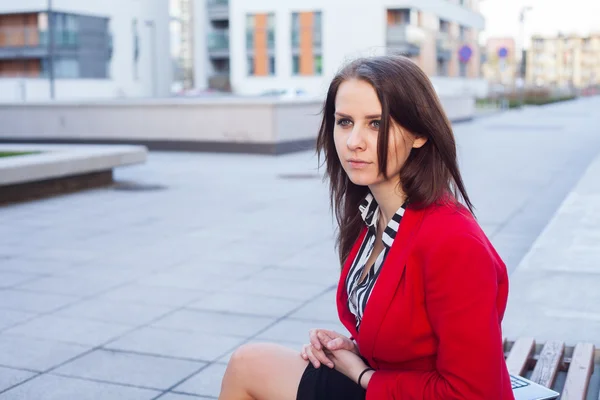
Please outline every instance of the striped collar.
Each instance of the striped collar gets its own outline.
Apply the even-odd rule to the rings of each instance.
[[[377,222],[379,218],[379,211],[380,213],[379,205],[370,191],[358,207],[362,218],[368,229],[370,234],[377,234]],[[389,249],[392,245],[399,228],[399,224],[404,214],[406,206],[406,202],[398,209],[388,224],[383,233],[382,240],[383,244]]]

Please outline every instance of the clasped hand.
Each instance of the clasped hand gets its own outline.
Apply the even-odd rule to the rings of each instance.
[[[357,382],[358,377],[363,370],[368,367],[360,356],[359,351],[355,343],[349,338],[334,331],[322,329],[314,329],[309,331],[310,343],[303,346],[301,353],[302,358],[312,363],[315,368],[319,368],[322,365],[335,369],[347,376],[355,382]]]

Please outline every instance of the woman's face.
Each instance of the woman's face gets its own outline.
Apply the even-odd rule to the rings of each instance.
[[[399,173],[412,148],[419,148],[425,144],[427,138],[418,138],[401,127],[391,119],[389,136],[387,170],[388,179],[385,179],[378,167],[377,143],[382,111],[381,105],[374,89],[369,83],[361,80],[352,79],[343,82],[338,89],[335,101],[335,113],[334,140],[340,163],[350,179],[354,184],[373,188],[385,183],[390,183],[395,186],[399,181]]]

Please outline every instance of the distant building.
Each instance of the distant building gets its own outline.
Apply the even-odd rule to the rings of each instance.
[[[48,0],[29,0],[25,2],[13,1],[0,2],[0,101],[42,100],[51,99],[50,77],[54,77],[54,99],[104,98],[160,96],[168,95],[170,90],[171,68],[169,57],[169,22],[168,5],[165,0],[106,0],[102,1],[52,0],[52,11],[48,10]]]
[[[256,94],[269,90],[298,89],[315,94],[322,94],[332,76],[345,61],[360,55],[395,53],[407,55],[417,62],[432,79],[438,92],[445,94],[486,92],[487,84],[480,74],[480,55],[478,37],[485,24],[484,18],[478,10],[479,0],[432,0],[425,2],[410,0],[383,1],[379,0],[349,2],[344,0],[194,0],[194,84],[199,88],[209,87],[221,89],[231,88],[235,93]]]
[[[584,88],[600,84],[600,32],[589,36],[567,35],[558,35],[553,37],[533,36],[531,46],[527,59],[527,83],[531,85],[561,88]]]
[[[482,73],[484,78],[492,85],[501,85],[508,90],[512,90],[515,84],[515,80],[519,77],[518,62],[518,58],[516,52],[516,47],[514,38],[506,37],[500,38],[489,38],[486,42],[484,49],[484,60],[482,66]]]
[[[173,74],[172,91],[177,92],[194,88],[194,66],[193,11],[193,0],[169,0],[171,20],[170,26],[171,42],[171,54],[173,69]]]

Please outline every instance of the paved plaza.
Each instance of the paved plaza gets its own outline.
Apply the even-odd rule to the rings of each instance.
[[[312,151],[280,156],[151,152],[147,164],[116,170],[116,187],[88,191],[0,208],[0,400],[11,399],[144,399],[179,400],[216,397],[227,361],[235,347],[247,342],[274,341],[300,349],[311,327],[342,329],[335,310],[334,293],[339,267],[334,249],[334,234],[327,189]],[[600,98],[588,98],[566,103],[501,113],[455,125],[461,167],[480,222],[509,267],[515,295],[507,316],[507,334],[526,334],[536,326],[524,325],[519,302],[533,308],[551,296],[563,298],[562,316],[583,327],[593,319],[598,324],[600,252],[600,198]],[[577,298],[565,295],[565,285],[579,283],[586,289]],[[578,302],[589,302],[578,318],[571,318]],[[543,280],[550,269],[557,273],[549,284]],[[541,282],[530,296],[528,281]],[[580,272],[576,283],[562,278]],[[570,266],[571,250],[577,253],[572,259],[580,268]],[[556,307],[541,323],[557,315]]]

